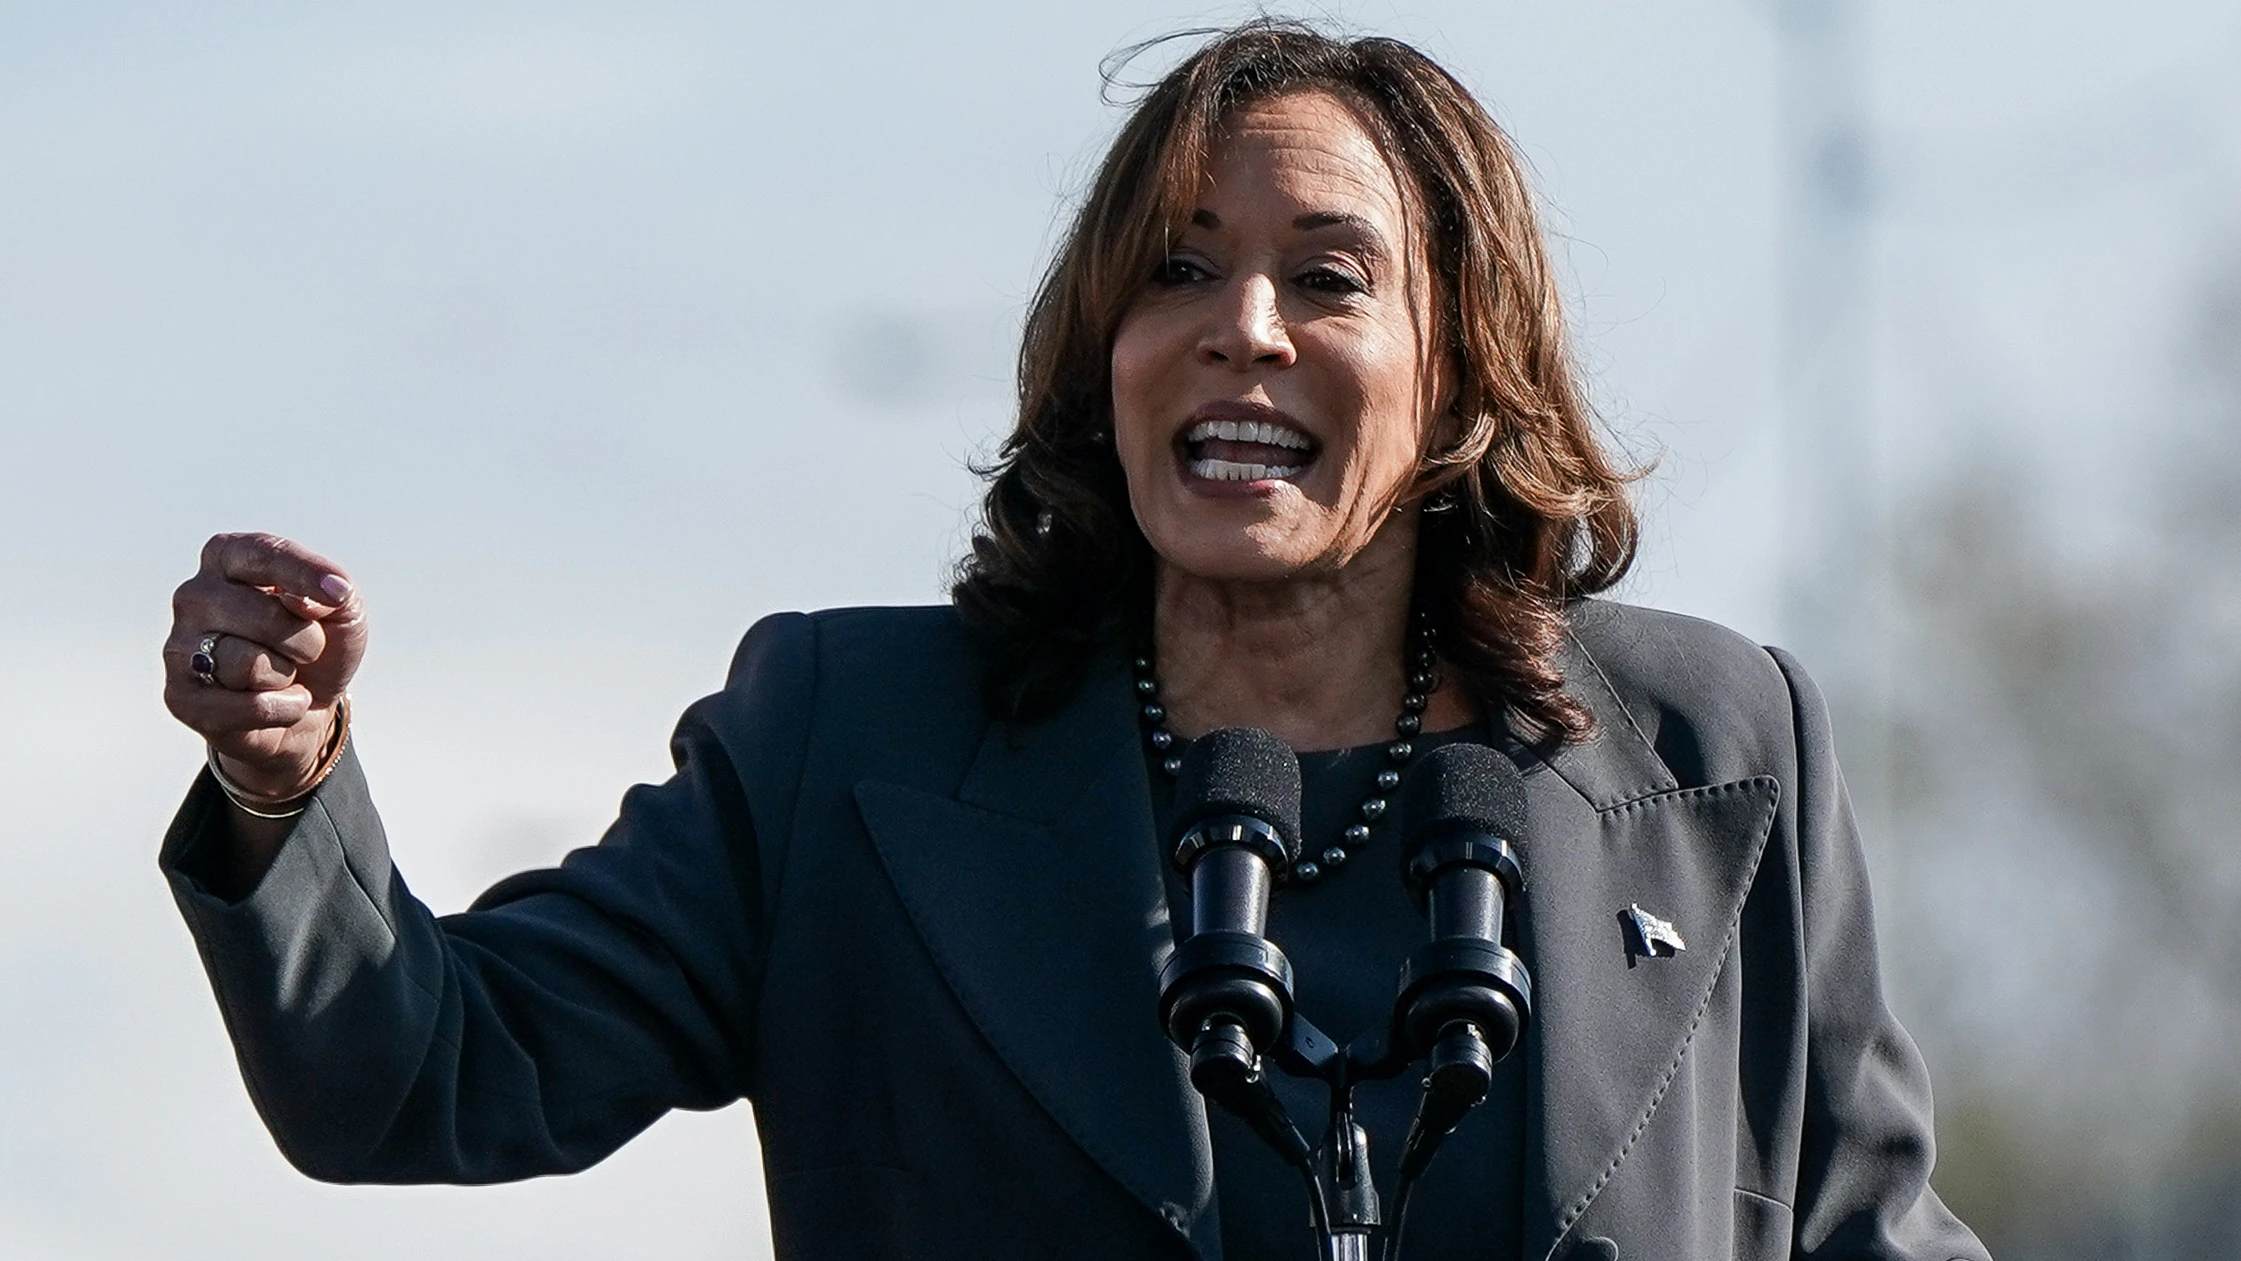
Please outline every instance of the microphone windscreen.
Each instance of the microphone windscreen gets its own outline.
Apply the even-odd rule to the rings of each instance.
[[[1526,792],[1522,776],[1509,757],[1486,745],[1463,742],[1443,746],[1428,753],[1407,771],[1402,799],[1403,818],[1410,841],[1461,829],[1483,831],[1513,842],[1522,842],[1527,818]]]
[[[1299,855],[1301,776],[1297,758],[1290,748],[1270,732],[1255,728],[1229,728],[1212,731],[1192,742],[1184,752],[1176,777],[1173,818],[1167,842],[1171,850],[1196,823],[1219,815],[1247,815],[1267,823],[1279,833],[1289,862]]]

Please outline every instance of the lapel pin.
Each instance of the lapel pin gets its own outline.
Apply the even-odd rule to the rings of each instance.
[[[1674,956],[1686,949],[1686,943],[1673,924],[1644,910],[1637,904],[1631,904],[1625,916],[1633,931],[1633,944],[1642,956],[1652,958]]]

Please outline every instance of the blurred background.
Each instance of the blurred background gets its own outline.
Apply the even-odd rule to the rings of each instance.
[[[290,1172],[261,1132],[153,853],[200,752],[157,700],[168,596],[211,531],[266,528],[308,541],[352,569],[377,619],[357,736],[403,871],[437,909],[596,836],[628,782],[661,777],[676,712],[717,685],[736,636],[770,610],[940,599],[976,492],[965,464],[1005,430],[1012,339],[1059,222],[1120,114],[1101,97],[1100,61],[1132,41],[1246,14],[1145,4],[244,3],[0,3],[0,1013],[0,1259],[767,1256],[767,1226],[747,1109],[673,1117],[585,1176],[482,1190],[320,1187]],[[1649,544],[1627,598],[1706,616],[1799,651],[1830,691],[1868,835],[1894,1003],[1926,1050],[1937,1086],[1941,1190],[2005,1260],[2241,1256],[2241,274],[2241,6],[2204,0],[1706,0],[1364,3],[1309,14],[1418,42],[1474,86],[1530,154],[1567,273],[1582,356],[1615,439],[1660,469],[1643,488]]]

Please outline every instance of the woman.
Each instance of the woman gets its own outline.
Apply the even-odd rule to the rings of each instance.
[[[1300,1011],[1342,1036],[1383,1019],[1395,964],[1425,931],[1393,877],[1385,803],[1425,747],[1465,739],[1498,744],[1528,771],[1527,893],[1515,945],[1536,976],[1536,1024],[1416,1195],[1410,1256],[1982,1257],[1931,1190],[1927,1086],[1917,1055],[1881,1002],[1864,874],[1817,696],[1789,660],[1702,623],[1586,599],[1626,571],[1636,525],[1571,376],[1553,285],[1517,161],[1502,133],[1454,80],[1407,46],[1258,23],[1218,36],[1150,92],[1116,142],[1028,317],[1019,411],[950,607],[773,616],[747,634],[725,690],[686,713],[669,783],[632,789],[601,845],[494,887],[466,914],[437,921],[397,878],[347,740],[346,688],[367,639],[360,597],[336,565],[269,536],[221,536],[176,598],[166,700],[212,753],[162,852],[264,1117],[297,1167],[322,1179],[490,1181],[585,1167],[670,1109],[754,1100],[781,1256],[1311,1256],[1299,1191],[1236,1121],[1203,1109],[1152,1014],[1178,892],[1154,840],[1179,742],[1219,727],[1264,727],[1303,753],[1307,848],[1277,896],[1271,932],[1298,964]],[[1362,1108],[1388,1162],[1413,1088],[1391,1082]]]

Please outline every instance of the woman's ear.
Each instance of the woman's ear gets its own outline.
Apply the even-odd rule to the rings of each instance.
[[[1447,479],[1455,465],[1455,457],[1472,436],[1471,427],[1451,403],[1434,412],[1430,423],[1426,428],[1424,446],[1419,455],[1419,490],[1432,481]]]
[[[1470,427],[1461,413],[1464,364],[1460,350],[1452,349],[1436,358],[1424,387],[1427,394],[1426,407],[1432,421],[1427,427],[1427,457],[1436,459],[1455,450],[1467,437]]]
[[[1464,440],[1466,429],[1465,424],[1450,400],[1436,415],[1432,429],[1432,451],[1437,455],[1443,456],[1453,452]]]

